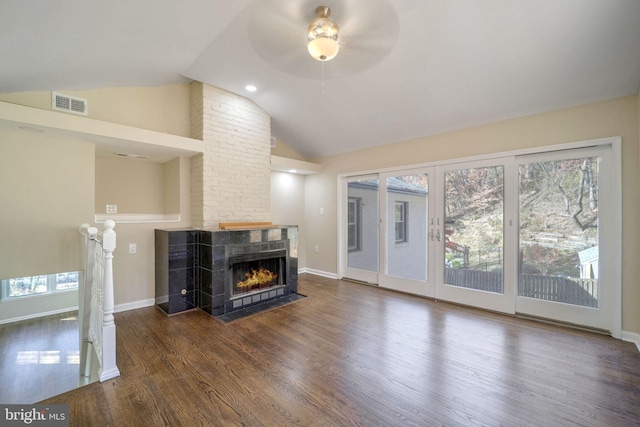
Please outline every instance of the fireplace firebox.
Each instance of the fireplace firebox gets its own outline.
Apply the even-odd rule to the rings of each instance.
[[[251,294],[262,292],[284,285],[283,278],[286,266],[287,255],[285,250],[280,251],[272,251],[235,256],[229,258],[230,270],[231,278],[229,283],[231,290],[229,299],[233,299]]]

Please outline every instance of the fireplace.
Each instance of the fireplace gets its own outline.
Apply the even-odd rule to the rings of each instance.
[[[288,241],[279,241],[262,244],[243,244],[229,245],[228,267],[229,273],[226,296],[231,305],[231,309],[242,308],[284,295],[285,289],[289,281],[287,268],[289,260],[287,247]]]
[[[156,246],[156,304],[169,315],[195,308],[203,310],[213,316],[222,315],[297,293],[298,271],[298,229],[295,225],[260,229],[244,230],[201,230],[193,229],[155,230]]]

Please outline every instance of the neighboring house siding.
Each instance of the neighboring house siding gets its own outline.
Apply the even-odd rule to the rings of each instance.
[[[391,250],[386,250],[389,269],[386,274],[397,276],[426,280],[426,237],[427,194],[423,189],[405,184],[402,189],[397,189],[392,185],[388,188],[387,207],[389,213],[387,228],[388,232],[387,243]],[[349,197],[361,199],[361,215],[362,243],[360,249],[349,252],[348,261],[348,267],[372,271],[378,271],[378,220],[379,216],[378,201],[378,186],[355,183],[349,187]],[[407,227],[406,234],[406,241],[396,243],[395,234],[395,202],[406,202],[407,209],[406,214]]]

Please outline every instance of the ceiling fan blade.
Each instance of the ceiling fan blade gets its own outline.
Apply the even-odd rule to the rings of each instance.
[[[315,10],[320,4],[316,1],[307,0],[294,2],[279,0],[261,0],[256,2],[248,9],[247,32],[251,46],[262,59],[283,72],[307,78],[318,78],[318,62],[311,58],[307,51],[306,35],[308,26],[315,17]],[[383,59],[390,53],[397,40],[399,32],[399,24],[397,15],[389,0],[352,0],[348,2],[335,0],[321,0],[322,5],[330,7],[332,11],[330,18],[340,26],[341,51],[336,59],[331,60],[331,72],[326,77],[337,77],[355,74],[367,69]]]

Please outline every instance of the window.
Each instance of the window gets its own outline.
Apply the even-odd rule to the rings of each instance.
[[[72,272],[56,273],[52,274],[32,276],[19,278],[6,279],[1,281],[2,287],[2,299],[7,300],[24,297],[49,294],[59,292],[74,290],[78,289],[79,281],[81,277],[81,273],[77,271]]]
[[[395,239],[396,243],[405,242],[407,241],[407,208],[408,202],[395,202]]]
[[[361,226],[362,220],[361,216],[362,198],[348,197],[348,204],[347,228],[348,238],[348,251],[360,251],[362,246],[361,231]]]

